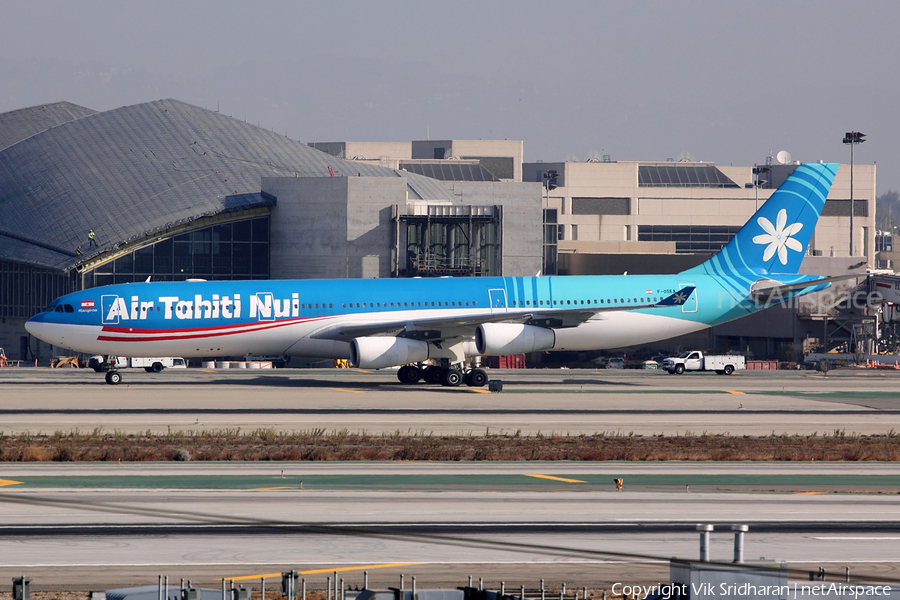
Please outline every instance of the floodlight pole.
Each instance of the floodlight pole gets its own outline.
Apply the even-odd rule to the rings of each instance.
[[[842,140],[844,144],[849,144],[851,148],[851,155],[850,190],[850,226],[849,249],[849,254],[852,258],[854,254],[854,215],[855,211],[853,189],[854,191],[854,145],[865,142],[866,134],[859,132],[847,132]]]
[[[851,151],[851,161],[850,184],[850,226],[849,249],[851,258],[854,254],[854,215],[855,211],[854,202],[854,151],[855,144],[851,141],[850,145]]]

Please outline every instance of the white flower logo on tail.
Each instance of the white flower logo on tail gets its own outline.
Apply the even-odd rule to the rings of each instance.
[[[752,241],[756,244],[767,245],[763,255],[763,260],[768,261],[777,252],[779,260],[782,265],[786,265],[788,256],[787,248],[801,253],[804,249],[800,242],[791,237],[799,232],[803,228],[803,223],[794,223],[786,226],[787,218],[786,210],[782,208],[777,214],[775,226],[766,218],[761,216],[756,220],[766,233],[754,237]]]

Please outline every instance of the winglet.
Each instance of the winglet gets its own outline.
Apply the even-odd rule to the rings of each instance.
[[[687,286],[656,303],[654,306],[680,306],[685,304],[695,290],[695,286]]]

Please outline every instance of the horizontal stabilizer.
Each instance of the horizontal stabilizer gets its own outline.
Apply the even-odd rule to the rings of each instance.
[[[852,274],[811,279],[797,283],[783,284],[771,279],[761,279],[752,284],[750,290],[753,301],[759,304],[768,304],[772,302],[777,302],[786,297],[789,293],[814,287],[827,286],[835,282],[858,278],[867,276],[863,273],[856,274]]]

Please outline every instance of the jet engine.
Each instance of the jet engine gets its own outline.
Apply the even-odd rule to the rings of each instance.
[[[478,352],[483,355],[505,355],[520,354],[549,349],[555,345],[555,332],[551,329],[521,324],[497,323],[485,323],[476,327],[475,342]]]
[[[428,356],[428,344],[423,341],[392,337],[361,337],[354,339],[351,343],[351,355],[350,359],[352,366],[360,368],[373,369],[402,365],[426,360]]]

